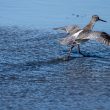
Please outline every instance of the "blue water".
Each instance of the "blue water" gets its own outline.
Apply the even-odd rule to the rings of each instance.
[[[81,52],[86,55],[88,55],[91,57],[84,57],[79,55],[76,48],[73,49],[72,56],[71,60],[67,61],[61,60],[67,53],[67,47],[61,46],[58,42],[59,39],[65,37],[66,34],[52,30],[52,28],[65,25],[72,24],[77,24],[82,27],[87,24],[93,14],[98,14],[103,19],[108,21],[107,23],[98,22],[94,28],[95,29],[103,31],[110,33],[109,27],[109,2],[108,0],[104,1],[95,0],[91,1],[84,0],[85,2],[83,3],[79,0],[71,0],[69,1],[65,0],[57,1],[59,0],[53,1],[49,0],[45,1],[41,0],[33,0],[29,1],[25,0],[20,1],[12,0],[2,1],[0,0],[0,25],[1,23],[0,30],[0,110],[109,110],[110,106],[110,47],[100,43],[94,41],[90,41],[81,46]]]
[[[8,0],[6,1],[0,0],[0,25],[7,26],[14,25],[28,27],[35,27],[39,29],[40,28],[52,28],[56,26],[61,26],[71,24],[77,24],[81,26],[85,26],[90,19],[92,15],[97,14],[102,18],[108,21],[108,23],[104,24],[103,22],[102,24],[98,23],[96,27],[98,27],[98,29],[102,30],[105,29],[100,27],[104,27],[102,26],[109,28],[110,16],[109,12],[110,10],[109,4],[110,6],[110,1],[108,0],[101,1],[99,0],[91,0],[93,1],[84,0],[82,3],[82,0],[59,0],[53,0],[55,1],[49,0],[45,0],[47,1],[41,0]],[[107,31],[109,30],[104,30]]]

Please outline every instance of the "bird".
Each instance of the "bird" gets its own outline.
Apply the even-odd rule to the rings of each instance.
[[[109,34],[108,34],[104,32],[96,31],[92,31],[94,26],[97,21],[101,21],[106,22],[105,20],[100,19],[98,15],[93,15],[91,20],[90,21],[83,29],[77,28],[77,29],[75,28],[71,31],[69,31],[69,35],[67,35],[64,39],[63,37],[60,41],[60,44],[65,45],[66,45],[70,46],[69,51],[67,56],[67,60],[70,56],[71,52],[74,46],[75,48],[76,44],[78,47],[78,51],[81,55],[85,56],[85,55],[81,53],[80,48],[80,44],[81,44],[89,40],[96,40],[104,42],[102,43],[106,42],[104,43],[109,44]]]

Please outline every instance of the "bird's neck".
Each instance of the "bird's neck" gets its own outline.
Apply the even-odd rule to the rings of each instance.
[[[84,30],[89,31],[90,30],[91,31],[93,29],[95,22],[96,21],[92,20],[88,23],[90,24],[87,24],[84,28]]]

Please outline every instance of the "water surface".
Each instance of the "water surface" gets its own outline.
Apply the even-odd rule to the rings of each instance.
[[[96,0],[89,1],[85,0],[84,4],[79,0],[69,0],[71,1],[63,0],[59,1],[59,0],[54,1],[48,0],[45,1],[41,0],[34,1],[36,0],[20,0],[18,1],[14,0],[0,1],[0,25],[1,23],[0,30],[0,110],[109,110],[110,106],[110,47],[100,43],[94,41],[90,41],[81,46],[81,50],[83,54],[90,56],[91,57],[84,57],[78,54],[77,47],[73,49],[71,60],[67,61],[60,59],[65,56],[68,48],[59,44],[58,40],[66,36],[66,34],[64,33],[53,31],[52,28],[65,25],[72,24],[77,24],[83,27],[90,19],[91,15],[96,14],[100,15],[104,19],[108,21],[108,23],[97,23],[94,29],[105,31],[110,33],[109,26],[109,20],[110,16],[109,11],[109,0],[102,1]]]

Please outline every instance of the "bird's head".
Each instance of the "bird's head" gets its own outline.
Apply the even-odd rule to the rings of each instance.
[[[96,22],[97,21],[107,22],[107,21],[100,19],[101,18],[97,15],[93,15],[92,18],[92,20]]]

